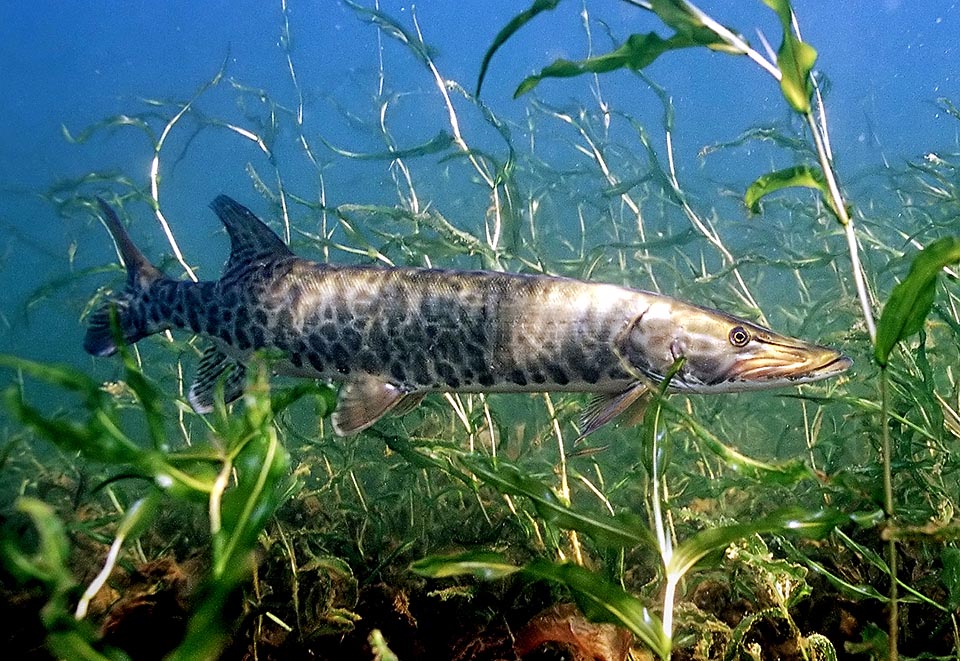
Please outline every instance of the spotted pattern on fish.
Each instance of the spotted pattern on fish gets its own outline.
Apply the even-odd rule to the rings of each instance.
[[[231,373],[229,397],[238,398],[243,372],[227,369],[231,364],[241,368],[257,350],[268,349],[282,356],[273,366],[280,373],[339,382],[345,384],[333,424],[342,434],[362,430],[407,397],[435,391],[482,392],[577,391],[609,396],[609,406],[594,419],[604,421],[623,410],[646,389],[636,386],[661,380],[673,366],[682,364],[670,384],[672,389],[699,392],[725,392],[773,387],[823,378],[843,372],[851,362],[836,351],[783,336],[739,318],[649,292],[558,277],[481,271],[329,265],[298,258],[270,229],[245,208],[223,195],[212,204],[231,237],[231,254],[220,281],[195,283],[170,280],[152,266],[134,246],[113,211],[101,201],[101,211],[128,266],[128,287],[92,315],[85,345],[90,354],[107,355],[116,350],[111,326],[114,310],[125,340],[131,342],[166,329],[183,329],[209,338],[214,344],[191,391],[191,402],[199,412],[211,409],[217,380]],[[744,346],[732,346],[734,332],[749,339]]]

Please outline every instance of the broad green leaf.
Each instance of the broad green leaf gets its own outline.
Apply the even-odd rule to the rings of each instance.
[[[676,34],[665,40],[652,31],[646,34],[632,34],[624,44],[614,51],[603,55],[578,61],[559,59],[543,69],[537,74],[528,77],[521,82],[514,94],[514,99],[534,89],[545,78],[557,78],[572,77],[588,73],[604,73],[620,69],[640,70],[646,67],[666,51],[699,45],[697,41],[687,35]]]
[[[781,22],[783,33],[783,40],[778,51],[777,63],[782,75],[780,83],[783,96],[794,110],[804,114],[810,111],[810,99],[812,92],[810,73],[817,56],[816,50],[808,44],[799,40],[793,31],[792,22],[792,9],[788,0],[764,0],[764,2],[776,12]]]
[[[491,59],[498,49],[522,27],[540,13],[544,11],[552,10],[559,4],[560,0],[535,0],[530,7],[512,18],[505,27],[500,30],[483,57],[477,82],[475,96],[479,97],[480,93]]]
[[[770,533],[779,534],[796,533],[806,537],[818,538],[827,534],[841,523],[849,520],[849,516],[833,510],[804,510],[793,507],[788,507],[748,523],[734,524],[705,529],[685,540],[677,547],[666,568],[668,576],[682,577],[704,557],[710,553],[721,549],[738,540],[753,534]]]
[[[429,556],[411,564],[411,570],[420,575],[430,578],[444,578],[465,575],[471,575],[484,580],[491,580],[503,578],[519,571],[521,568],[507,561],[501,554],[485,551],[469,551],[461,554],[449,556]]]
[[[834,211],[828,189],[822,172],[819,168],[807,165],[797,165],[760,176],[749,186],[744,195],[744,203],[752,213],[760,213],[759,203],[761,199],[767,195],[785,188],[794,187],[805,187],[817,190],[822,194],[824,200]]]
[[[887,365],[889,355],[896,344],[921,330],[933,304],[938,273],[947,265],[960,261],[960,237],[945,237],[930,244],[914,258],[908,276],[895,287],[883,309],[877,328],[874,356],[877,363],[883,367]]]
[[[658,618],[647,610],[641,601],[601,575],[574,564],[560,564],[542,560],[536,560],[523,568],[523,573],[533,578],[550,580],[563,584],[571,591],[584,615],[592,620],[612,623],[627,628],[645,643],[660,657],[665,659],[669,657],[670,643]]]

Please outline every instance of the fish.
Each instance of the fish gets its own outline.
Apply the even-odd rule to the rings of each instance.
[[[365,430],[389,413],[400,415],[413,409],[430,392],[486,393],[579,392],[593,395],[580,424],[581,438],[619,417],[661,384],[674,393],[725,393],[785,387],[837,376],[852,366],[852,360],[837,350],[785,336],[748,320],[657,293],[610,284],[547,275],[475,270],[325,264],[299,257],[254,213],[228,196],[220,195],[210,205],[229,235],[231,251],[219,280],[195,282],[170,278],[153,265],[134,244],[114,210],[98,197],[99,211],[126,267],[126,284],[90,314],[83,348],[94,356],[112,356],[119,348],[165,330],[182,329],[207,339],[187,400],[198,414],[211,412],[219,396],[226,404],[243,397],[247,367],[256,352],[268,351],[274,373],[323,380],[341,386],[331,422],[336,435],[346,436]]]

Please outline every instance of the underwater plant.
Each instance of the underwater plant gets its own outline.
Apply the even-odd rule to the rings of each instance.
[[[169,183],[199,135],[241,142],[255,154],[243,169],[286,245],[323,262],[502,270],[645,286],[766,322],[774,315],[796,335],[845,346],[858,361],[853,378],[807,387],[780,399],[667,395],[668,373],[635,427],[605,427],[580,440],[582,399],[566,393],[507,399],[495,394],[450,392],[428,396],[417,410],[344,439],[332,434],[335,392],[327,386],[268,378],[273,355],[259,356],[236,406],[224,402],[238,383],[209,379],[212,414],[191,411],[186,374],[202,351],[195,341],[160,335],[131,347],[118,340],[121,362],[81,370],[5,356],[0,363],[12,378],[6,401],[17,423],[0,456],[10,503],[0,554],[7,573],[32,592],[48,648],[61,657],[279,658],[498,659],[536,653],[593,654],[582,638],[559,636],[558,631],[606,632],[581,617],[617,625],[638,639],[595,655],[696,659],[896,657],[951,658],[956,655],[960,567],[954,511],[960,495],[954,444],[960,436],[960,402],[954,369],[960,332],[955,270],[960,197],[954,155],[909,164],[890,185],[910,224],[899,228],[848,201],[831,153],[823,80],[788,2],[768,0],[781,29],[779,51],[758,47],[686,0],[630,1],[669,30],[619,38],[582,3],[583,31],[592,52],[583,61],[558,60],[519,83],[526,123],[510,121],[479,94],[502,46],[559,1],[536,0],[493,37],[473,92],[448,76],[412,10],[401,21],[375,5],[344,3],[379,39],[368,113],[341,110],[371,147],[363,150],[311,126],[311,97],[292,38],[292,15],[282,1],[279,45],[292,100],[228,76],[229,57],[187,100],[149,99],[141,112],[120,114],[64,137],[81,146],[122,131],[149,139],[147,179],[99,171],[51,186],[46,198],[68,220],[99,218],[94,199],[103,196],[124,222],[139,203],[148,206],[164,237],[168,266],[194,282],[203,274],[170,211]],[[735,187],[737,208],[756,214],[760,246],[690,192],[675,162],[673,101],[644,71],[678,50],[699,48],[744,56],[776,80],[793,124],[746,128],[739,137],[702,148],[702,159],[763,140],[796,162]],[[601,73],[630,72],[663,103],[662,127],[650,126],[604,100]],[[78,317],[89,321],[116,285],[87,295],[87,276],[122,278],[123,269],[92,266],[36,291],[33,301],[83,285]],[[532,97],[557,78],[590,77],[592,100],[560,105]],[[414,99],[391,85],[391,75],[408,62],[427,82]],[[384,186],[336,187],[335,172],[350,165]],[[613,50],[594,56],[592,29],[606,28]],[[889,285],[893,289],[874,330],[874,311]],[[115,334],[118,320],[106,314],[98,328]],[[797,290],[786,302],[770,295],[779,286]],[[817,194],[797,199],[787,193],[798,185]],[[403,131],[409,116],[425,134]],[[50,459],[35,438],[58,449]],[[734,197],[719,184],[710,197]],[[134,626],[149,611],[151,627]]]

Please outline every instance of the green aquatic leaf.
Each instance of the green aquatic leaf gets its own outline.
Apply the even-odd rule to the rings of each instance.
[[[432,154],[447,150],[454,144],[454,139],[449,133],[441,130],[436,136],[424,143],[412,147],[400,149],[392,149],[388,151],[367,153],[350,151],[339,148],[320,136],[320,141],[330,150],[343,157],[358,160],[391,160],[409,158]]]
[[[712,29],[705,24],[700,15],[691,10],[689,4],[681,0],[650,0],[650,8],[664,23],[672,28],[678,33],[688,38],[696,45],[706,46],[710,49],[734,54],[743,54],[742,50],[726,42]],[[727,28],[731,33],[736,31]]]
[[[948,594],[947,607],[951,610],[955,610],[960,604],[960,549],[953,547],[948,547],[941,550],[940,557],[943,568],[940,574],[940,581],[947,590]]]
[[[0,354],[0,367],[4,367],[22,372],[45,383],[81,394],[86,401],[94,403],[98,402],[102,394],[99,383],[95,381],[79,370],[66,365],[49,364],[37,362],[7,354]]]
[[[128,657],[117,650],[108,648],[96,650],[91,643],[98,635],[86,621],[78,621],[71,612],[72,596],[76,583],[67,564],[69,555],[69,540],[64,526],[51,506],[37,499],[24,497],[16,502],[17,510],[29,516],[37,532],[38,541],[32,554],[28,554],[21,549],[20,540],[6,535],[0,542],[0,561],[16,579],[36,581],[43,585],[47,602],[39,613],[47,632],[46,645],[55,658],[81,659],[87,661],[126,661]]]
[[[568,587],[585,616],[594,621],[611,623],[628,628],[648,645],[662,658],[668,658],[670,646],[659,620],[649,612],[642,602],[602,575],[573,564],[536,560],[525,566],[519,567],[509,562],[499,553],[484,551],[471,551],[451,556],[429,556],[413,563],[410,568],[418,574],[431,578],[446,578],[455,576],[470,575],[486,580],[503,578],[518,572],[529,578],[556,582]]]
[[[750,522],[720,526],[703,530],[682,542],[677,548],[667,564],[666,570],[668,575],[679,578],[684,575],[708,554],[726,548],[729,544],[753,534],[799,534],[805,537],[820,538],[827,534],[841,524],[850,520],[850,516],[834,510],[806,510],[794,507],[787,507]]]
[[[560,0],[535,0],[530,7],[512,18],[498,33],[484,55],[478,76],[475,94],[478,98],[491,60],[498,49],[522,27],[536,16],[544,11],[552,10],[559,4]]]
[[[103,409],[104,405],[95,400],[87,405],[93,413],[85,422],[78,422],[68,419],[47,416],[25,402],[20,391],[15,388],[9,388],[5,394],[6,404],[24,425],[33,429],[66,452],[78,452],[89,459],[107,464],[137,463],[146,458],[144,452],[118,429],[108,413]]]
[[[811,110],[810,100],[813,90],[810,74],[817,56],[816,49],[802,41],[795,35],[792,25],[792,9],[788,0],[763,0],[767,5],[776,12],[781,22],[783,33],[783,40],[778,51],[777,64],[782,76],[780,83],[783,96],[794,110],[800,113],[807,113]]]
[[[423,42],[418,34],[412,33],[402,26],[399,21],[382,11],[364,6],[351,0],[343,0],[345,4],[356,12],[362,20],[376,26],[383,34],[396,40],[409,48],[412,53],[425,63],[430,62],[432,54],[431,48]]]
[[[704,443],[706,448],[722,461],[726,468],[736,474],[767,484],[788,485],[810,479],[816,480],[816,476],[812,469],[800,460],[793,460],[775,464],[763,462],[743,454],[723,442],[707,428],[689,417],[685,417],[684,422],[686,427],[692,431],[696,437]]]
[[[886,367],[891,352],[896,344],[921,330],[933,304],[938,273],[946,266],[960,261],[960,237],[945,237],[930,244],[914,258],[908,276],[895,287],[883,309],[878,325],[874,351],[874,358],[881,367]]]
[[[20,580],[34,579],[57,589],[67,590],[75,584],[66,564],[69,556],[69,542],[63,525],[50,505],[34,498],[22,497],[16,501],[17,510],[29,516],[36,530],[38,539],[35,552],[31,557],[22,552],[10,537],[3,540],[2,553],[4,565]]]
[[[557,582],[567,587],[572,593],[579,607],[586,617],[594,621],[606,622],[627,628],[645,643],[663,660],[669,657],[671,644],[658,618],[647,609],[641,601],[601,575],[574,564],[549,562],[545,560],[536,560],[523,568],[524,575],[537,579]]]
[[[521,570],[521,568],[507,561],[505,557],[498,553],[486,551],[469,551],[457,555],[443,556],[438,555],[425,557],[411,564],[411,570],[420,575],[430,578],[446,578],[456,576],[471,575],[484,580],[491,580],[503,578]]]
[[[643,34],[632,34],[624,44],[612,52],[578,61],[562,59],[556,60],[538,73],[523,80],[514,93],[514,99],[534,89],[544,78],[559,78],[572,77],[588,73],[604,73],[621,69],[639,70],[646,67],[667,51],[699,45],[697,41],[688,35],[676,34],[664,40],[654,32]]]
[[[790,187],[804,187],[818,190],[822,195],[824,200],[829,204],[831,199],[822,171],[817,167],[806,165],[797,165],[760,176],[748,187],[744,195],[744,203],[752,213],[760,213],[759,203],[762,198],[771,193]]]
[[[122,127],[134,127],[143,131],[150,139],[154,145],[157,140],[152,128],[144,117],[120,114],[102,120],[84,129],[78,134],[74,135],[65,125],[61,124],[61,133],[65,140],[73,144],[81,144],[89,140],[91,136],[101,130]]]
[[[212,549],[210,577],[203,587],[203,599],[189,621],[185,638],[179,647],[167,657],[173,661],[185,661],[200,658],[218,658],[229,639],[231,623],[225,618],[224,607],[239,584],[248,578],[252,570],[253,555],[262,531],[276,511],[292,493],[289,471],[289,454],[280,442],[273,420],[265,366],[260,360],[255,377],[244,395],[244,417],[236,426],[224,425],[233,438],[223,439],[227,448],[236,454],[231,465],[225,465],[223,469],[233,475],[232,485],[223,492],[221,511],[211,513]]]
[[[373,661],[399,661],[399,657],[390,649],[382,633],[379,629],[373,629],[368,637],[368,643],[371,649],[373,656]]]
[[[502,460],[494,461],[484,457],[470,455],[461,458],[462,463],[481,480],[504,494],[525,496],[532,501],[538,513],[543,519],[560,528],[579,531],[589,535],[598,543],[631,548],[641,544],[653,549],[656,545],[649,530],[627,512],[614,517],[588,512],[583,512],[563,504],[548,485],[522,471],[519,467]]]

